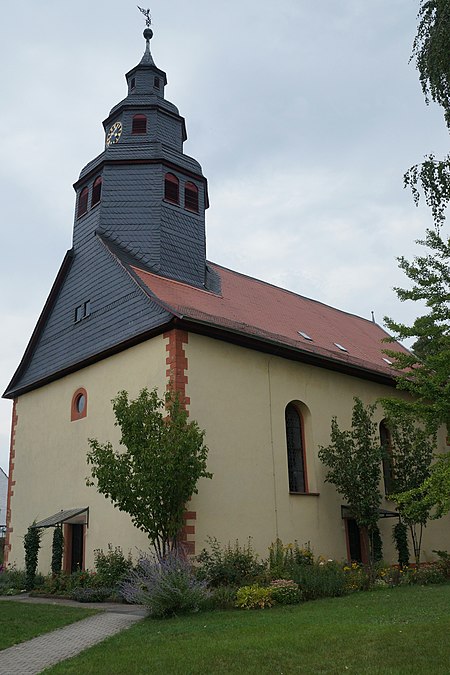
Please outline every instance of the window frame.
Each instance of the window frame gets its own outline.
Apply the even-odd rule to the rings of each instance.
[[[184,190],[184,205],[185,209],[191,212],[195,213],[199,213],[199,190],[197,186],[189,181],[185,183]],[[188,194],[190,195],[188,198]]]
[[[88,397],[86,389],[83,387],[79,387],[74,393],[72,397],[71,406],[71,421],[75,421],[87,417]],[[78,408],[78,403],[82,396],[84,399],[84,405],[81,411]]]
[[[167,172],[164,177],[164,200],[169,203],[179,206],[180,202],[180,182],[177,176],[173,173]],[[168,190],[168,186],[172,186],[172,190],[176,185],[176,198],[170,195],[170,187]]]
[[[141,113],[135,114],[132,118],[132,128],[131,135],[147,135],[147,116]]]
[[[101,199],[102,191],[103,179],[101,175],[97,176],[93,183],[91,198],[91,209],[95,206],[100,203]]]
[[[78,197],[77,214],[77,219],[83,216],[88,212],[89,194],[89,187],[85,186],[80,192]]]
[[[392,458],[392,439],[390,431],[384,419],[379,424],[380,445],[386,450],[387,455],[386,456],[383,450],[382,463],[382,468],[383,480],[385,496],[387,497],[394,492],[393,486],[394,480],[394,468]]]
[[[305,435],[305,428],[304,417],[298,405],[293,400],[285,406],[285,425],[286,451],[288,475],[289,494],[310,494],[308,484]],[[290,448],[289,441],[288,418],[287,418],[289,410],[295,414],[299,423],[299,432],[300,448]],[[295,469],[295,459],[293,463],[291,456],[292,452],[297,452],[300,460],[300,469]],[[303,489],[298,489],[298,484],[294,474],[301,472],[302,476]]]

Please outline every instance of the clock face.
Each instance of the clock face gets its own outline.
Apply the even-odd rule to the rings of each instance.
[[[107,133],[106,140],[106,145],[109,146],[119,141],[122,131],[122,126],[121,122],[117,122],[112,125]]]

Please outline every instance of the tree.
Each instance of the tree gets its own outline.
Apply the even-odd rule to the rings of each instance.
[[[367,550],[371,534],[377,526],[381,497],[379,486],[381,475],[382,448],[378,435],[376,423],[372,421],[375,405],[364,406],[361,400],[355,396],[352,417],[352,429],[343,431],[339,428],[336,417],[333,417],[331,425],[331,445],[319,448],[319,459],[329,468],[325,481],[334,484],[339,493],[343,495],[347,502],[352,514],[360,528]],[[373,558],[373,547],[371,547],[371,561]]]
[[[398,510],[404,523],[408,526],[411,536],[416,564],[419,564],[423,529],[427,522],[431,511],[424,505],[413,514],[403,508],[400,502],[398,502],[397,495],[403,493],[420,486],[430,474],[430,468],[436,446],[436,436],[433,432],[431,435],[426,427],[417,423],[413,414],[403,406],[403,401],[390,399],[384,399],[383,404],[387,415],[385,423],[389,431],[390,441],[387,456],[392,465],[391,492],[389,498],[397,503]]]
[[[420,486],[396,496],[400,508],[407,518],[413,519],[419,518],[421,513],[426,510],[431,515],[431,519],[436,519],[441,517],[450,511],[450,453],[446,453],[437,457],[436,462],[431,466],[430,474]]]
[[[212,474],[206,471],[208,448],[203,444],[205,432],[200,430],[196,421],[188,421],[186,412],[177,393],[170,391],[163,398],[159,398],[156,389],[150,391],[143,389],[134,401],[129,401],[127,392],[121,391],[112,403],[116,419],[115,425],[120,427],[122,435],[120,442],[124,448],[116,452],[110,443],[102,444],[96,439],[89,439],[90,450],[87,455],[87,462],[92,465],[91,472],[97,483],[97,490],[111,500],[116,508],[129,513],[135,526],[147,534],[158,556],[163,558],[170,551],[177,548],[179,535],[183,525],[183,514],[186,503],[197,490],[198,479],[202,477],[211,478]],[[95,484],[88,480],[89,485]]]
[[[412,263],[399,257],[400,266],[414,283],[411,289],[395,289],[400,300],[424,301],[427,309],[426,313],[418,317],[411,326],[398,323],[386,316],[385,323],[398,339],[416,338],[418,347],[409,353],[404,353],[386,350],[399,372],[397,378],[397,387],[413,394],[413,401],[399,404],[404,411],[409,410],[425,421],[431,433],[441,424],[449,424],[450,420],[450,239],[446,242],[435,232],[428,229],[425,240],[418,243],[429,247],[431,252],[424,256],[416,257]]]
[[[411,188],[416,206],[422,195],[431,211],[434,229],[427,229],[425,239],[416,242],[429,248],[425,255],[416,257],[412,263],[402,257],[398,258],[399,264],[413,284],[411,289],[395,288],[400,300],[423,301],[427,311],[409,326],[385,317],[386,326],[394,333],[396,339],[415,338],[413,350],[410,354],[400,354],[386,349],[399,373],[396,386],[413,394],[413,400],[400,404],[404,413],[409,410],[422,420],[431,434],[443,423],[450,433],[450,238],[443,234],[447,207],[450,201],[450,154],[439,160],[431,153],[421,163],[411,167],[404,176],[404,183]],[[443,108],[445,123],[450,130],[450,0],[420,0],[418,16],[419,21],[411,58],[415,61],[426,103],[433,101]],[[442,512],[441,506],[450,496],[450,487],[447,483],[447,493],[437,494],[435,490],[422,489],[420,495],[428,494],[427,500],[417,499],[408,510],[411,519],[422,519],[428,507],[433,508],[430,499],[434,493],[436,513]],[[446,481],[430,477],[424,481],[434,481],[433,485],[445,490]],[[438,460],[437,467],[442,467],[450,459],[445,456]],[[400,502],[405,514],[409,501]],[[413,494],[415,486],[407,494]]]

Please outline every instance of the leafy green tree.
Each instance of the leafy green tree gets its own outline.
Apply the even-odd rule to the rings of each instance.
[[[158,556],[165,557],[168,552],[177,548],[179,534],[183,526],[183,515],[185,506],[192,494],[196,493],[198,480],[202,477],[211,478],[212,474],[206,471],[208,448],[203,444],[205,432],[200,430],[196,421],[190,421],[177,393],[170,391],[163,398],[159,398],[156,389],[150,391],[143,389],[135,400],[129,402],[127,392],[123,391],[112,401],[116,420],[115,425],[120,427],[122,436],[120,442],[124,447],[115,452],[110,442],[102,444],[97,439],[90,439],[87,460],[91,467],[92,476],[96,481],[98,491],[111,500],[115,507],[130,514],[134,525],[147,534]],[[90,486],[95,484],[88,479]]]
[[[413,284],[410,289],[395,288],[400,301],[422,301],[427,310],[409,326],[385,317],[386,325],[399,340],[415,338],[411,354],[401,354],[387,350],[399,372],[396,386],[413,394],[413,399],[401,404],[403,412],[408,410],[424,422],[429,433],[434,434],[439,425],[444,424],[450,433],[450,238],[443,231],[446,221],[446,212],[450,199],[450,154],[439,160],[433,154],[428,154],[422,163],[411,167],[404,177],[405,185],[411,188],[417,206],[422,196],[431,212],[434,229],[428,229],[423,240],[417,242],[428,250],[410,262],[403,257],[399,257],[399,265]],[[426,103],[434,102],[442,107],[446,126],[450,128],[450,0],[420,0],[419,5],[417,34],[414,41],[411,59],[415,61]],[[450,489],[445,480],[428,477],[425,482],[432,481],[432,487],[414,493],[418,486],[412,486],[407,494],[416,494],[415,503],[408,507],[409,518],[419,523],[433,507],[436,514],[440,513],[450,494]],[[449,459],[444,456],[437,463],[436,476]],[[405,497],[402,507],[404,514],[409,503]],[[447,492],[436,494],[438,486]],[[431,495],[435,496],[435,504],[431,504]],[[419,500],[419,494],[428,497]]]
[[[426,313],[418,317],[411,326],[396,322],[389,318],[385,318],[386,325],[399,339],[416,338],[419,348],[408,353],[402,353],[386,350],[399,370],[397,378],[397,387],[413,394],[413,401],[400,403],[403,410],[409,410],[427,423],[430,433],[441,424],[448,424],[450,420],[450,239],[446,242],[435,232],[428,230],[425,241],[419,243],[428,246],[431,252],[424,256],[416,257],[412,263],[403,258],[399,259],[400,266],[413,283],[412,289],[395,288],[397,294],[401,301],[410,300],[424,302],[427,309]]]
[[[420,563],[420,556],[423,528],[426,524],[431,511],[423,505],[414,515],[404,510],[397,500],[397,495],[419,487],[430,474],[430,469],[436,445],[436,435],[428,430],[425,425],[417,423],[415,417],[409,410],[404,408],[403,401],[386,399],[383,403],[387,416],[385,422],[389,431],[390,439],[390,445],[387,456],[392,465],[391,492],[389,498],[397,503],[398,510],[404,523],[409,527],[416,563]]]
[[[436,462],[431,466],[430,474],[420,486],[396,496],[399,507],[408,519],[419,519],[424,511],[431,513],[431,519],[438,519],[450,511],[450,453],[446,453],[438,456]]]
[[[367,550],[371,550],[371,560],[373,560],[373,547],[369,546],[371,535],[377,527],[381,497],[379,486],[381,475],[382,447],[380,443],[377,427],[372,418],[376,405],[371,405],[365,407],[359,398],[355,396],[352,417],[352,430],[340,430],[336,417],[332,418],[331,429],[331,445],[319,448],[319,458],[329,468],[325,481],[334,484],[337,490],[346,500],[353,516],[358,524],[365,542]]]

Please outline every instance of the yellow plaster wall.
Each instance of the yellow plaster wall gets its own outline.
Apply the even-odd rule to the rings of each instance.
[[[237,538],[243,543],[251,535],[256,551],[265,556],[268,547],[278,536],[285,542],[310,542],[315,554],[340,559],[347,558],[345,527],[340,508],[344,502],[331,485],[324,482],[325,469],[317,457],[319,445],[329,445],[331,417],[336,415],[341,428],[350,428],[354,395],[360,397],[365,404],[372,403],[379,397],[393,394],[395,390],[390,387],[250,350],[189,333],[189,341],[185,348],[189,366],[187,392],[191,402],[190,413],[206,431],[207,443],[210,449],[208,467],[214,474],[213,480],[202,479],[198,495],[194,496],[189,508],[197,512],[195,541],[197,552],[203,547],[208,536],[215,536],[224,544]],[[304,421],[309,491],[318,495],[290,495],[288,491],[288,473],[284,415],[286,405],[292,401],[301,402]],[[432,548],[450,548],[449,520],[445,519],[428,525],[424,538],[424,557],[432,557]],[[389,518],[380,521],[386,559],[395,562],[396,557],[391,540],[392,525],[397,521]],[[380,407],[375,420],[381,421],[383,414]],[[384,502],[382,507],[392,509],[392,503]]]
[[[11,503],[12,517],[11,552],[8,561],[24,568],[23,536],[29,525],[64,509],[89,506],[89,526],[86,537],[86,567],[93,568],[93,548],[107,548],[108,543],[121,546],[126,554],[130,550],[135,554],[137,548],[148,549],[148,538],[132,526],[130,517],[116,509],[92,487],[86,487],[85,477],[90,473],[86,461],[88,438],[96,437],[101,442],[111,441],[117,448],[121,432],[115,427],[111,401],[120,390],[126,389],[133,398],[144,387],[152,388],[156,386],[161,394],[165,389],[166,377],[166,340],[159,336],[20,397],[17,402],[18,421],[15,440],[14,495]],[[80,387],[85,387],[88,395],[87,417],[76,421],[70,421],[72,395]],[[45,531],[39,558],[39,569],[46,574],[50,568],[53,527]]]
[[[340,508],[343,501],[332,485],[324,483],[325,469],[317,459],[318,447],[329,443],[331,417],[336,414],[341,428],[350,426],[353,398],[358,395],[366,404],[395,391],[389,387],[253,351],[190,333],[185,350],[188,362],[187,394],[190,398],[190,416],[206,429],[206,440],[210,449],[208,469],[215,474],[212,480],[203,479],[187,508],[197,513],[195,540],[198,553],[210,535],[225,543],[239,539],[242,544],[251,535],[255,550],[266,556],[268,546],[278,536],[285,542],[310,542],[315,554],[341,559],[346,558],[345,530]],[[93,549],[107,547],[108,543],[121,546],[125,552],[148,548],[148,538],[133,527],[129,516],[113,508],[109,501],[84,483],[89,470],[86,463],[87,439],[93,437],[118,445],[119,431],[115,426],[110,400],[123,388],[134,398],[143,386],[163,391],[166,384],[166,339],[160,336],[20,397],[17,403],[16,455],[14,473],[15,486],[12,501],[12,550],[8,560],[23,568],[23,537],[29,524],[66,508],[90,506],[90,518],[86,541],[86,567],[93,568]],[[301,402],[305,427],[308,482],[311,495],[289,495],[284,417],[285,406],[291,401]],[[432,549],[450,549],[449,522],[447,518],[427,526],[423,545],[424,559],[433,557]],[[73,392],[82,386],[88,391],[88,416],[71,423],[70,408]],[[386,560],[395,562],[391,533],[394,518],[380,521]],[[50,568],[52,529],[45,532],[39,559],[41,570],[46,574]],[[379,409],[377,421],[383,417]]]

